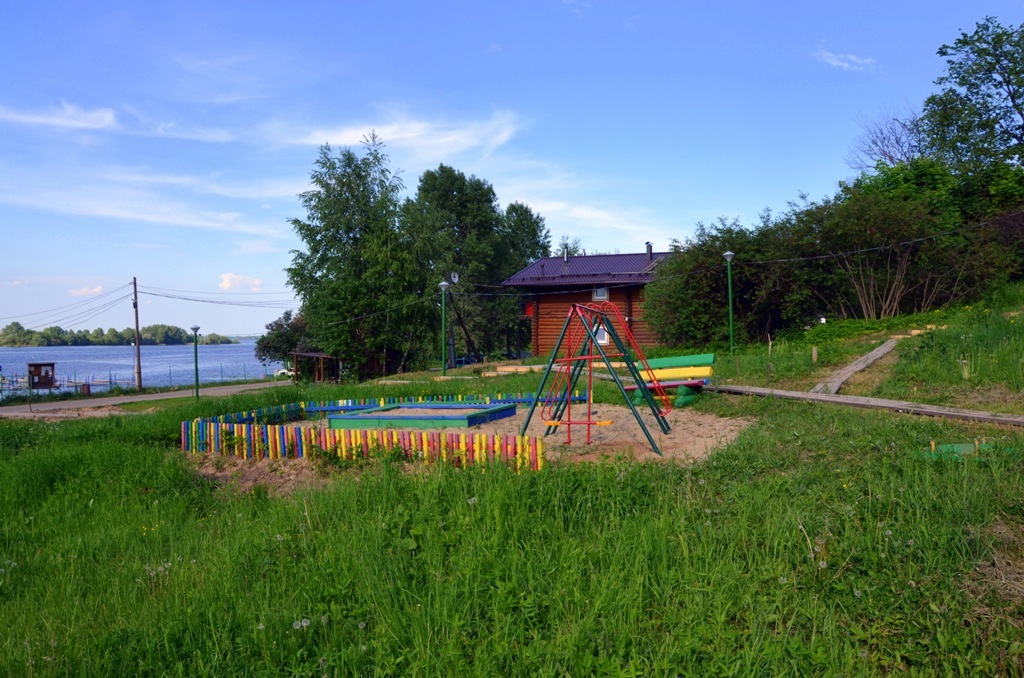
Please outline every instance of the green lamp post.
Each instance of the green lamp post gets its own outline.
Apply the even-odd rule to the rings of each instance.
[[[446,311],[446,303],[447,291],[449,288],[449,284],[446,280],[438,284],[441,290],[442,300],[441,309],[442,307],[442,328],[441,332],[442,354],[442,376],[446,376],[447,360],[447,334]]]
[[[195,386],[195,398],[199,400],[199,381],[198,358],[198,332],[200,328],[198,325],[194,325],[190,328],[194,335],[194,364]]]
[[[726,251],[723,255],[727,263],[728,295],[729,319],[730,351],[734,352],[735,343],[734,342],[734,327],[733,304],[733,291],[732,282],[731,263],[735,255],[730,251]]]

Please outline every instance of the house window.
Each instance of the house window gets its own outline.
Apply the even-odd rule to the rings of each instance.
[[[609,342],[609,336],[605,328],[603,326],[596,329],[595,335],[599,344],[603,345],[607,345]]]
[[[608,294],[608,287],[598,287],[593,289],[593,301],[607,301],[609,297]]]

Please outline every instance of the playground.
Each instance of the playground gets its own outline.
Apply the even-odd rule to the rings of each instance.
[[[628,406],[603,404],[596,407],[597,414],[610,424],[593,428],[591,444],[564,445],[564,437],[557,434],[545,438],[545,454],[549,462],[564,463],[585,463],[621,457],[647,462],[691,463],[703,459],[713,451],[730,443],[746,428],[754,423],[754,419],[739,417],[721,417],[687,408],[674,409],[667,417],[672,427],[667,435],[657,430],[654,434],[662,453],[660,457],[654,453]],[[329,481],[308,458],[291,458],[277,461],[248,459],[225,455],[188,455],[199,474],[237,492],[246,492],[258,486],[266,487],[273,495],[287,495],[298,489],[324,486]],[[469,432],[504,436],[517,436],[526,416],[525,408],[520,408],[515,416],[493,421],[471,428]],[[538,417],[528,427],[528,436],[542,437],[546,426]],[[298,421],[299,426],[319,428],[328,426],[328,419]],[[441,435],[467,433],[467,428],[452,427],[436,429]]]

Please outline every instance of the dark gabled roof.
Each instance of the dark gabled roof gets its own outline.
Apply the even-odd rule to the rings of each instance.
[[[654,270],[660,261],[669,256],[670,252],[656,252],[649,255],[645,253],[579,256],[571,256],[565,259],[561,256],[543,258],[531,264],[503,282],[502,286],[532,288],[541,287],[545,288],[575,286],[621,284],[645,284],[654,280]]]

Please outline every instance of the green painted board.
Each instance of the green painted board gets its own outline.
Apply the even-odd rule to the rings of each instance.
[[[648,362],[652,369],[683,367],[708,367],[713,365],[715,361],[715,353],[709,353],[707,354],[697,354],[691,355],[649,359]]]

